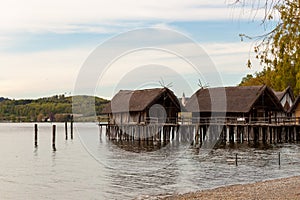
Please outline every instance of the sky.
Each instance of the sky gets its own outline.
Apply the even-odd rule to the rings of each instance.
[[[261,70],[261,65],[254,59],[253,46],[255,41],[247,40],[242,41],[238,34],[258,35],[266,32],[265,27],[260,24],[264,14],[264,10],[250,5],[239,6],[228,0],[218,0],[214,1],[202,0],[188,0],[184,1],[166,0],[162,1],[154,0],[113,0],[109,1],[95,0],[78,1],[74,0],[55,0],[47,1],[29,0],[25,1],[11,0],[2,0],[0,10],[0,96],[16,99],[36,98],[58,94],[72,95],[76,93],[76,83],[84,65],[98,47],[133,30],[140,30],[146,28],[152,28],[171,31],[185,36],[200,46],[211,60],[211,65],[214,70],[206,73],[195,74],[187,63],[190,57],[199,55],[191,49],[185,63],[182,58],[169,52],[156,49],[141,49],[129,53],[111,61],[110,66],[102,66],[105,72],[97,75],[97,81],[91,90],[80,90],[80,94],[93,94],[101,97],[110,98],[120,89],[137,89],[150,87],[169,86],[179,97],[184,91],[188,97],[199,88],[199,82],[210,87],[233,86],[239,84],[243,76]],[[177,45],[177,49],[188,49],[190,44],[167,41],[171,42],[167,48]],[[107,52],[112,52],[121,47],[111,45],[106,47]],[[250,69],[245,65],[250,57],[253,61],[253,67]],[[148,35],[142,39],[153,39],[155,35]],[[163,43],[167,38],[158,38]],[[214,81],[217,75],[220,81]],[[99,55],[98,59],[105,59]],[[121,46],[126,44],[120,42]]]

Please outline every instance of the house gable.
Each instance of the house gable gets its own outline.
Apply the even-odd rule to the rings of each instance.
[[[287,112],[293,104],[293,103],[295,99],[292,89],[289,87],[288,87],[283,91],[279,91],[281,92],[275,91],[273,90],[274,93],[280,102],[285,111]]]

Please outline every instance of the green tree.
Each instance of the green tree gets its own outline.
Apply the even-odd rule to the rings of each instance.
[[[299,32],[300,26],[300,0],[280,0],[273,6],[273,12],[268,12],[264,20],[269,21],[273,20],[274,13],[279,13],[280,19],[274,29],[273,29],[265,35],[261,36],[262,40],[255,46],[254,51],[256,54],[256,58],[259,59],[264,68],[264,73],[258,75],[263,76],[265,80],[268,80],[268,85],[272,87],[276,90],[282,90],[289,86],[292,88],[295,94],[300,94],[300,36]],[[242,34],[241,36],[246,36]]]
[[[52,97],[47,97],[34,100],[11,100],[3,98],[0,104],[0,120],[19,121],[42,121],[44,118],[49,117],[54,118],[59,121],[64,121],[68,120],[72,111],[72,97],[66,97],[63,95],[56,95]],[[95,108],[98,115],[104,106],[108,101],[97,97],[87,96],[80,96],[77,98],[88,99],[90,98],[95,99]],[[83,109],[87,108],[85,104],[81,105]],[[92,115],[92,112],[86,114]]]

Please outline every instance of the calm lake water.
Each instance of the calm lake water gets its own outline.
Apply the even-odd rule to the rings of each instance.
[[[51,123],[39,124],[38,148],[34,148],[33,133],[34,124],[28,123],[12,124],[3,122],[0,126],[0,199],[131,199],[167,193],[180,193],[239,183],[246,183],[296,175],[300,175],[300,144],[280,144],[256,145],[240,144],[221,146],[212,150],[205,150],[196,145],[178,144],[174,142],[165,145],[127,142],[113,142],[106,140],[105,135],[100,135],[98,126],[94,123],[75,124],[74,140],[65,140],[64,124],[57,123],[56,152],[52,151],[51,141],[52,127]],[[278,152],[281,152],[281,166],[278,165]],[[235,166],[234,159],[237,152],[238,156],[238,166]]]

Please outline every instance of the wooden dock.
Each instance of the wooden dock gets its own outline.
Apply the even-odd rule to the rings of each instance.
[[[110,124],[99,124],[101,131],[105,128],[106,135],[109,140],[127,140],[150,141],[169,141],[173,140],[181,142],[201,143],[205,141],[236,142],[242,142],[246,141],[251,142],[260,142],[258,141],[273,143],[287,142],[300,141],[300,123],[278,121],[270,123],[262,122],[248,123],[230,122],[227,120],[223,120],[223,123],[219,122],[208,122],[184,124],[171,124],[165,123],[143,124],[124,124],[120,125]]]

